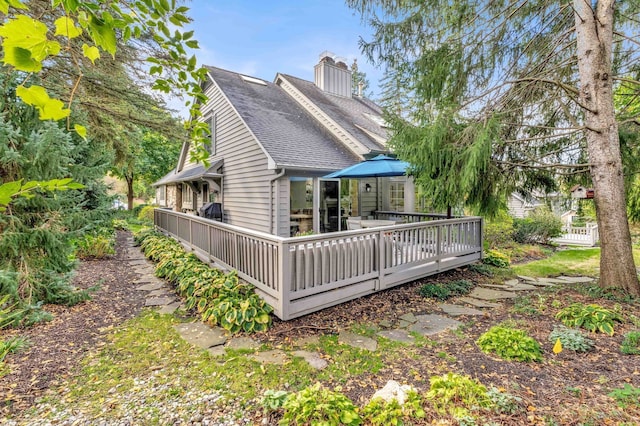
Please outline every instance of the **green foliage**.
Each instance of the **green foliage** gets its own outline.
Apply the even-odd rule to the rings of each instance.
[[[625,334],[620,349],[623,354],[634,355],[640,355],[640,331],[632,331]]]
[[[494,353],[498,356],[504,359],[526,362],[542,360],[542,351],[538,342],[534,339],[527,335],[524,331],[508,327],[500,326],[493,326],[479,337],[476,343],[481,350],[486,353]]]
[[[476,263],[469,266],[469,269],[472,271],[485,276],[490,277],[494,276],[494,271],[492,266],[491,265],[483,264]]]
[[[566,327],[561,326],[559,327],[555,327],[550,334],[548,339],[551,343],[555,343],[559,339],[562,345],[563,349],[571,350],[577,352],[587,352],[593,348],[593,341],[584,336],[579,330],[566,328]]]
[[[87,234],[80,238],[76,243],[76,256],[81,259],[103,259],[111,256],[115,254],[115,236],[112,232],[108,234],[103,233],[91,234]]]
[[[492,409],[500,413],[511,414],[515,414],[521,410],[522,410],[522,398],[515,396],[505,392],[501,392],[498,388],[492,387],[487,391],[487,396],[490,400]]]
[[[29,343],[26,338],[18,337],[13,337],[6,340],[0,340],[0,366],[8,354],[15,353],[20,351],[28,347]]]
[[[538,208],[527,217],[522,219],[514,219],[514,226],[513,239],[518,242],[523,243],[530,243],[547,244],[551,238],[557,237],[562,234],[562,223],[559,217],[555,216],[548,208]]]
[[[510,263],[509,257],[505,254],[497,250],[491,249],[485,251],[483,256],[482,263],[500,268],[508,268]]]
[[[503,211],[494,217],[485,221],[485,225],[483,229],[483,241],[486,248],[496,249],[507,245],[513,241],[512,237],[514,230],[514,219],[505,211]]]
[[[264,408],[270,411],[274,411],[279,409],[283,407],[289,393],[281,390],[277,391],[270,389],[264,392],[261,404]]]
[[[640,388],[634,386],[626,382],[623,387],[614,390],[607,395],[612,398],[613,398],[620,407],[625,408],[630,406],[635,407],[640,407]]]
[[[574,303],[560,310],[556,315],[556,319],[558,319],[564,324],[569,327],[580,327],[593,332],[600,332],[612,336],[614,333],[614,322],[622,322],[622,317],[618,314],[597,304],[590,304],[586,305],[579,303]]]
[[[156,207],[155,206],[147,205],[142,208],[137,216],[139,220],[141,220],[153,222],[154,218],[154,211]]]
[[[386,401],[381,398],[374,398],[362,409],[362,416],[366,424],[386,426],[391,425],[401,426],[407,424],[412,424],[412,421],[424,418],[425,412],[422,406],[422,400],[419,394],[414,391],[408,391],[406,399],[402,406],[396,398]]]
[[[213,325],[218,325],[233,333],[266,331],[271,324],[273,308],[258,296],[250,285],[240,283],[235,271],[225,274],[204,264],[192,253],[187,254],[179,243],[154,231],[147,231],[136,235],[135,239],[146,256],[157,263],[155,273],[159,277],[163,278],[176,285],[177,292],[185,299],[185,307],[197,310],[202,320]]]
[[[344,395],[339,390],[331,391],[317,383],[314,385],[306,388],[296,393],[290,394],[284,404],[284,415],[280,423],[282,425],[356,425],[362,424],[362,420],[358,414],[356,406]]]
[[[59,120],[70,116],[73,96],[91,96],[91,90],[78,90],[84,76],[91,74],[95,68],[115,57],[116,49],[120,55],[128,50],[122,47],[135,40],[139,43],[146,43],[150,75],[154,76],[153,88],[167,93],[172,90],[183,92],[187,97],[191,118],[201,117],[200,107],[206,100],[199,83],[205,74],[205,69],[196,67],[196,55],[189,56],[187,49],[197,49],[198,43],[193,38],[193,31],[183,31],[183,26],[191,21],[187,16],[188,8],[165,0],[150,0],[129,2],[125,8],[118,0],[96,2],[64,0],[53,2],[43,11],[29,3],[25,5],[17,2],[2,3],[3,19],[0,31],[2,37],[3,63],[27,75],[41,72],[44,62],[54,65],[47,68],[47,75],[66,67],[63,79],[51,78],[68,85],[55,84],[55,94],[70,101],[67,107],[58,99],[50,97],[49,91],[32,79],[25,79],[15,91],[24,103],[37,109],[40,120]],[[185,126],[191,130],[196,144],[196,158],[201,159],[208,157],[204,148],[206,125],[194,120]],[[87,131],[84,126],[76,124],[72,127],[78,136],[86,139]],[[62,51],[66,55],[67,61],[55,61]],[[108,109],[112,106],[107,103],[99,106]],[[130,108],[126,114],[130,114],[138,112]],[[43,12],[48,18],[42,20]],[[103,57],[104,52],[110,54]]]
[[[439,283],[427,283],[420,287],[419,292],[423,297],[432,298],[443,301],[450,298],[467,294],[473,289],[474,285],[473,283],[467,280],[456,280],[451,282]]]
[[[431,401],[436,411],[441,414],[448,413],[457,418],[463,417],[469,415],[470,410],[489,407],[491,402],[487,395],[487,391],[486,387],[476,380],[469,377],[460,375],[453,373],[447,373],[446,375],[438,376],[434,376],[430,378],[430,388],[425,397]]]

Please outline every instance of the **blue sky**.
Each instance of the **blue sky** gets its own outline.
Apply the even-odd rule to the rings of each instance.
[[[277,71],[313,81],[313,67],[318,61],[319,54],[326,50],[347,59],[348,66],[357,58],[359,70],[365,72],[371,84],[368,92],[378,93],[378,81],[382,75],[382,71],[369,64],[361,53],[358,42],[361,36],[366,40],[370,39],[371,30],[361,22],[360,16],[346,6],[343,0],[239,0],[216,1],[194,0],[186,4],[191,8],[190,15],[194,21],[191,26],[200,45],[200,50],[196,52],[199,63],[218,67],[272,81]]]

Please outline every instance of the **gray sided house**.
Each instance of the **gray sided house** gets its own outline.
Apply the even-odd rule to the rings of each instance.
[[[379,210],[413,211],[414,186],[406,177],[352,181],[347,188],[340,188],[340,180],[321,177],[386,151],[387,134],[379,107],[364,97],[352,94],[352,75],[345,62],[325,52],[315,67],[315,82],[306,81],[286,74],[277,74],[273,82],[267,81],[214,67],[208,67],[208,77],[203,86],[209,101],[202,106],[203,118],[211,126],[210,166],[192,163],[189,158],[189,144],[184,144],[177,167],[153,185],[157,188],[157,203],[163,207],[186,213],[199,214],[202,206],[213,202],[221,220],[226,223],[283,237],[311,231],[318,233],[345,230],[347,216],[369,217]]]

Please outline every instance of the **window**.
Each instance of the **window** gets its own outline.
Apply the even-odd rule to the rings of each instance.
[[[216,153],[217,126],[217,113],[213,113],[207,120],[209,128],[209,136],[210,140],[208,144],[205,145],[205,148],[210,155],[211,156],[215,155]]]
[[[192,188],[188,185],[184,185],[182,195],[183,193],[183,205],[187,204],[191,205],[193,201],[193,192]]]
[[[162,185],[156,189],[157,204],[161,205],[165,205],[166,197],[166,186]]]
[[[390,190],[389,200],[390,206],[389,206],[391,211],[404,212],[404,182],[397,182],[391,181],[389,186]]]

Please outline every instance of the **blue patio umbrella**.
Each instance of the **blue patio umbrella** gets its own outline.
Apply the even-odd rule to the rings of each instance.
[[[405,175],[409,164],[406,162],[381,154],[373,158],[356,164],[324,176],[324,178],[356,178],[379,177],[386,177],[401,176]]]

